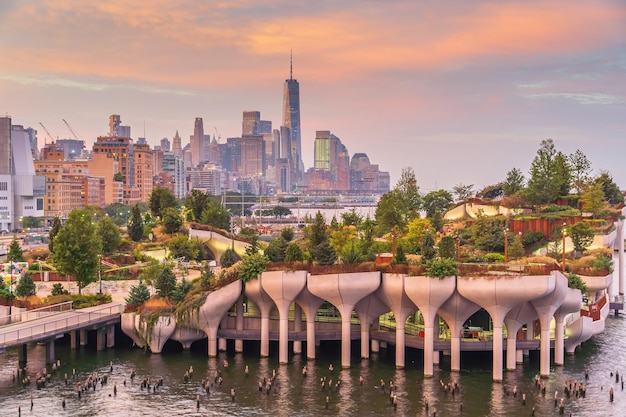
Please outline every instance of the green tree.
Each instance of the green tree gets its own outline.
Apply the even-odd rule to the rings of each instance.
[[[169,250],[172,258],[178,258],[183,257],[188,260],[196,260],[199,254],[199,249],[196,244],[196,242],[190,239],[185,235],[178,235],[171,239],[168,245]]]
[[[525,250],[523,245],[522,238],[521,234],[517,234],[509,245],[508,250],[508,255],[509,259],[518,259],[524,256]]]
[[[600,183],[596,182],[589,186],[583,193],[580,198],[580,201],[583,211],[592,213],[593,217],[596,218],[607,207],[606,198],[604,192]]]
[[[219,202],[214,199],[210,199],[207,207],[203,210],[202,215],[200,221],[203,224],[205,224],[225,230],[230,230],[231,217],[229,213]]]
[[[157,278],[163,267],[157,260],[153,259],[148,262],[148,264],[146,267],[142,268],[141,273],[139,276],[139,280],[149,285],[153,286]]]
[[[589,223],[585,221],[581,221],[572,225],[568,228],[567,233],[570,237],[574,246],[574,249],[578,252],[582,252],[592,244],[594,239],[595,234],[593,229]]]
[[[406,240],[410,246],[414,248],[414,251],[420,251],[424,237],[428,233],[433,229],[432,225],[430,220],[425,218],[414,218],[408,225],[408,232],[406,236]]]
[[[338,255],[343,258],[345,252],[349,250],[350,242],[353,242],[357,238],[356,232],[356,228],[352,227],[341,227],[340,229],[333,232],[331,234],[329,241],[335,250]]]
[[[284,261],[287,262],[302,262],[304,258],[303,253],[300,247],[295,243],[289,243],[285,252],[285,257]]]
[[[331,220],[330,226],[329,228],[331,232],[339,230],[339,224],[337,219],[336,216],[333,216]]]
[[[446,235],[441,238],[438,246],[439,256],[441,258],[445,258],[454,259],[456,252],[456,247],[455,242],[453,237],[449,235]]]
[[[150,298],[150,294],[148,288],[144,282],[140,280],[137,286],[131,286],[130,288],[128,297],[125,298],[126,303],[130,305],[141,305]]]
[[[613,180],[612,176],[606,171],[601,171],[600,175],[596,177],[593,181],[593,183],[600,183],[602,187],[605,197],[610,204],[616,204],[624,202],[624,195],[622,194],[620,189],[617,185]]]
[[[569,156],[569,162],[571,167],[572,181],[573,186],[576,190],[577,194],[580,195],[586,186],[590,179],[591,169],[591,164],[585,155],[581,150],[577,149],[574,153]]]
[[[52,221],[52,225],[50,230],[49,233],[49,237],[48,246],[51,254],[52,253],[54,252],[54,239],[58,233],[62,226],[60,218],[57,216],[55,216]]]
[[[239,271],[239,277],[244,283],[257,278],[260,274],[266,270],[266,266],[269,261],[267,257],[259,253],[243,257]]]
[[[178,208],[178,203],[174,195],[169,189],[162,187],[156,187],[152,192],[149,198],[149,204],[150,210],[154,218],[160,219],[163,213],[166,208]]]
[[[284,238],[280,237],[276,239],[272,240],[268,246],[265,250],[264,253],[268,258],[271,262],[283,262],[285,259],[286,250],[288,245]]]
[[[357,213],[355,208],[352,208],[349,212],[345,213],[342,213],[341,216],[343,226],[354,226],[358,227],[361,223],[363,221],[363,217]]]
[[[105,217],[101,217],[97,224],[97,232],[101,239],[102,243],[102,249],[103,253],[108,254],[112,253],[120,246],[121,242],[121,235],[119,230],[116,224],[108,217],[104,216]]]
[[[239,258],[235,252],[230,248],[229,248],[225,250],[220,258],[220,264],[222,268],[228,268],[235,264],[238,260]]]
[[[514,168],[508,172],[504,181],[502,184],[502,189],[505,196],[511,196],[519,192],[524,188],[525,180],[524,176],[518,168]]]
[[[395,253],[391,262],[393,264],[400,264],[407,265],[408,263],[402,244],[398,244],[396,249],[396,253]]]
[[[173,207],[169,207],[164,209],[161,213],[162,219],[162,223],[167,234],[172,234],[177,233],[180,229],[183,223],[183,221],[178,209]]]
[[[211,284],[215,278],[215,272],[214,274],[212,267],[208,264],[210,263],[206,262],[203,267],[201,272],[200,279],[200,286],[202,289],[206,289],[210,287]]]
[[[193,215],[193,220],[199,222],[201,221],[203,212],[208,206],[211,199],[208,193],[206,193],[198,189],[193,189],[190,193],[185,200],[185,207],[189,208]]]
[[[334,249],[331,244],[327,240],[311,249],[311,254],[314,260],[320,265],[330,265],[334,264],[337,260],[337,255]]]
[[[375,222],[368,217],[359,225],[359,242],[358,249],[363,261],[375,261],[374,236]]]
[[[294,229],[290,227],[286,227],[281,230],[281,237],[287,242],[289,242],[293,240],[294,236]]]
[[[183,300],[187,294],[193,288],[193,284],[185,278],[183,277],[180,283],[177,284],[173,289],[171,293],[171,297],[175,302],[179,302]]]
[[[102,251],[102,242],[100,238],[97,234],[97,226],[92,222],[90,213],[85,210],[75,210],[70,211],[68,219],[65,224],[59,231],[54,242],[55,251],[52,255],[52,259],[53,263],[59,272],[65,275],[73,275],[78,283],[79,293],[86,286],[92,282],[96,282],[96,276],[99,266],[99,256]]]
[[[282,217],[288,216],[292,214],[292,212],[289,208],[282,206],[276,206],[271,209],[271,214],[276,218],[284,218]]]
[[[423,239],[421,247],[421,263],[425,263],[435,258],[437,254],[437,250],[435,248],[435,241],[432,233],[426,233]]]
[[[423,201],[424,199],[423,207],[426,212],[426,217],[431,219],[435,217],[436,213],[443,214],[445,213],[453,202],[454,201],[452,195],[448,191],[444,190],[439,190],[430,192],[424,196]]]
[[[487,216],[480,212],[479,212],[469,230],[473,243],[478,249],[491,252],[503,252],[504,248],[504,231],[506,227],[506,223],[503,219],[491,216]]]
[[[414,172],[411,168],[403,168],[400,179],[393,190],[383,195],[379,201],[376,210],[375,217],[380,229],[381,233],[387,233],[391,231],[402,233],[409,222],[419,216],[419,211],[422,207],[422,201]],[[396,234],[394,232],[394,240]]]
[[[54,283],[51,290],[51,294],[52,296],[61,295],[65,295],[69,294],[69,291],[65,290],[62,284],[60,283]]]
[[[26,273],[20,279],[17,285],[16,290],[16,297],[26,297],[36,295],[36,287],[32,277],[30,273]]]
[[[138,242],[142,240],[144,231],[144,225],[140,210],[138,205],[134,205],[132,211],[132,215],[130,219],[128,224],[127,229],[129,236],[133,241]]]
[[[260,248],[259,245],[258,241],[258,237],[255,232],[253,234],[249,236],[250,244],[246,247],[245,252],[246,255],[251,255],[256,254],[258,253]]]
[[[24,262],[25,258],[23,254],[23,251],[19,242],[16,235],[14,235],[9,247],[7,254],[7,260],[14,262]]]
[[[564,190],[569,188],[569,164],[566,157],[555,149],[554,143],[552,139],[547,139],[542,141],[539,149],[531,164],[530,173],[530,177],[528,181],[526,198],[531,203],[537,205],[545,204],[554,202],[559,196],[563,195]]]
[[[453,186],[453,192],[456,197],[457,202],[465,201],[475,195],[475,192],[473,188],[474,184],[467,185],[460,183]]]
[[[314,223],[306,228],[306,232],[309,242],[309,247],[312,248],[317,246],[322,243],[328,241],[326,222],[324,217],[319,210],[315,217]]]
[[[341,260],[343,264],[358,264],[362,262],[363,258],[359,250],[355,247],[354,239],[349,247],[342,255],[342,260]]]
[[[161,297],[169,297],[171,293],[176,285],[176,277],[173,272],[169,267],[164,267],[158,275],[156,281],[154,285],[158,295]]]

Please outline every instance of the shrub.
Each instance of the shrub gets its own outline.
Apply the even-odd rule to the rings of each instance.
[[[225,268],[229,268],[237,262],[238,258],[236,254],[233,250],[229,248],[230,249],[226,249],[220,258],[220,263],[221,267]]]
[[[571,273],[567,275],[568,279],[568,288],[579,289],[584,295],[587,291],[587,287],[584,281],[578,275]]]
[[[430,260],[426,264],[426,276],[436,278],[443,279],[447,277],[453,276],[457,276],[458,274],[457,262],[452,259],[446,258],[438,258]]]
[[[138,286],[131,286],[130,288],[128,297],[125,300],[127,304],[134,305],[138,305],[142,304],[150,298],[150,294],[147,286],[140,280]]]
[[[267,263],[269,263],[269,259],[265,256],[257,253],[252,255],[246,256],[242,259],[241,264],[239,270],[239,277],[243,282],[247,282],[254,279],[258,277],[259,274],[265,271]]]
[[[485,259],[490,263],[503,263],[504,261],[504,255],[503,255],[499,253],[488,253],[486,254],[485,255]]]
[[[61,283],[54,283],[51,290],[51,295],[54,296],[61,295],[65,295],[69,294],[69,291],[65,290],[65,289]]]

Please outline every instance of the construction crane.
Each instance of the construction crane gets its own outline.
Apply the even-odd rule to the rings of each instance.
[[[51,140],[53,143],[55,140],[54,138],[45,126],[40,122],[39,123],[45,131],[47,135]]]
[[[71,132],[76,140],[80,141],[81,139],[79,137],[69,124],[65,119],[61,119]]]

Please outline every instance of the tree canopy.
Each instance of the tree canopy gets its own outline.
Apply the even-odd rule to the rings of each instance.
[[[156,187],[152,192],[149,198],[149,202],[150,210],[154,218],[160,219],[164,210],[170,207],[178,207],[178,203],[176,198],[172,192],[168,189],[163,187]]]
[[[73,275],[77,281],[80,293],[82,289],[90,283],[95,282],[97,273],[99,266],[99,256],[102,251],[102,242],[97,233],[97,227],[92,221],[90,212],[86,210],[78,210],[76,209],[71,211],[65,224],[59,231],[54,241],[55,252],[51,254],[53,263],[59,272],[65,275]]]

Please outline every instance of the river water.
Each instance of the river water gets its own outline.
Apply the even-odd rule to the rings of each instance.
[[[532,355],[515,371],[505,371],[503,383],[492,383],[490,353],[463,353],[461,373],[450,373],[449,357],[444,357],[433,378],[424,379],[421,352],[407,349],[407,368],[396,371],[392,348],[375,355],[369,360],[353,359],[353,366],[346,370],[339,369],[341,345],[337,342],[322,342],[316,361],[307,361],[305,356],[292,356],[288,365],[278,366],[276,342],[271,343],[270,358],[258,358],[258,343],[245,343],[244,354],[235,354],[231,346],[217,358],[206,358],[206,343],[197,342],[190,351],[182,351],[169,341],[162,355],[154,355],[130,346],[118,334],[118,347],[100,353],[87,346],[78,351],[69,349],[68,341],[58,341],[56,353],[62,367],[42,389],[13,382],[12,376],[18,365],[17,350],[9,350],[0,356],[0,416],[17,416],[19,406],[22,416],[251,416],[321,416],[325,415],[356,416],[431,416],[436,412],[438,416],[529,416],[535,406],[537,416],[558,416],[560,411],[554,405],[554,392],[565,399],[565,415],[582,416],[626,416],[626,393],[610,374],[615,371],[626,372],[626,318],[610,316],[607,320],[605,332],[585,343],[575,356],[567,357],[565,366],[554,368],[549,379],[544,380],[547,386],[545,398],[533,383],[539,368],[538,357]],[[28,350],[27,374],[33,376],[43,368],[45,361],[45,346],[32,344]],[[95,372],[108,375],[108,382],[78,397],[74,383]],[[563,386],[570,380],[584,381],[585,368],[589,373],[586,398],[565,397]],[[218,370],[223,378],[222,386],[214,386],[208,395],[201,388],[201,379],[214,379]],[[163,386],[156,391],[140,388],[143,378],[164,379]],[[441,389],[440,382],[457,381],[461,389],[454,396]],[[276,374],[270,393],[259,392],[258,381],[271,378],[275,370]],[[397,408],[390,405],[389,380],[394,382]],[[320,384],[321,377],[332,379],[333,389],[322,390]],[[185,384],[183,376],[192,365],[194,376]],[[609,401],[609,388],[615,387],[614,403]],[[302,367],[307,365],[308,376],[302,377]],[[132,368],[137,372],[134,380],[129,379]],[[64,384],[64,373],[69,375],[69,385]],[[354,342],[352,352],[358,354],[358,344]],[[235,400],[231,400],[230,389],[235,388]],[[526,393],[526,405],[522,404],[522,393]],[[380,380],[385,381],[385,390],[380,388]],[[333,373],[328,369],[331,363],[336,367]],[[515,398],[512,394],[516,385],[518,394]],[[247,365],[250,369],[247,377],[244,371]],[[72,369],[76,370],[76,379],[72,378]],[[196,401],[197,394],[200,399],[198,408]],[[340,380],[339,389],[333,386]],[[113,394],[115,384],[118,395]]]

